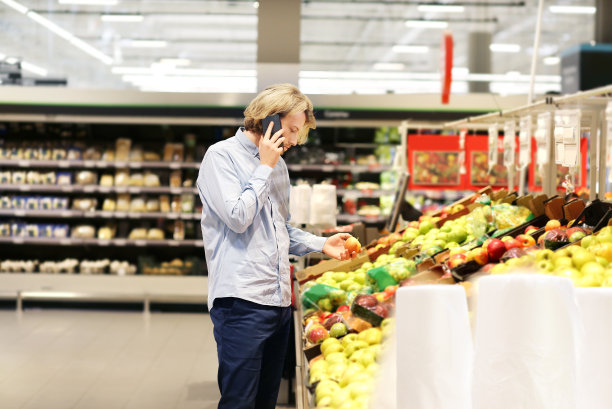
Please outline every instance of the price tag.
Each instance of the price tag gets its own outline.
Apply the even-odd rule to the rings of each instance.
[[[95,167],[96,163],[93,161],[84,161],[83,163],[83,167],[86,168],[91,168]]]
[[[181,188],[170,188],[170,193],[176,195],[182,194],[182,192],[183,192]]]
[[[525,116],[520,119],[519,146],[519,164],[520,168],[527,168],[531,160],[531,152],[530,145],[531,147],[532,125],[531,116]]]
[[[74,191],[74,188],[71,186],[62,186],[61,189],[62,192],[64,192],[68,193]]]
[[[109,246],[110,244],[110,240],[98,240],[97,244],[100,246]]]
[[[142,168],[142,163],[138,162],[131,162],[130,165],[131,168],[138,169]]]
[[[325,165],[321,167],[321,170],[324,172],[333,172],[335,169],[336,168],[332,165]]]
[[[127,213],[125,212],[114,212],[114,216],[117,218],[125,218],[127,217]]]
[[[557,164],[568,167],[578,167],[579,157],[580,128],[581,118],[581,114],[580,110],[562,110],[555,113],[555,129],[554,133],[555,139],[555,160]]]
[[[538,114],[537,121],[537,128],[535,133],[536,143],[537,143],[536,162],[539,165],[545,165],[549,163],[549,155],[551,147],[551,142],[552,136],[550,132],[550,127],[552,119],[550,112]]]
[[[134,243],[136,246],[145,246],[147,245],[147,241],[145,240],[135,240]]]
[[[93,193],[95,192],[97,188],[96,186],[88,185],[83,187],[83,192],[86,193]]]
[[[181,242],[177,240],[168,240],[167,242],[168,246],[176,247],[180,246]]]
[[[15,216],[18,217],[24,217],[26,216],[26,212],[22,210],[16,210],[14,213]]]
[[[30,161],[24,160],[20,160],[17,162],[17,166],[22,167],[30,167]]]
[[[98,161],[96,164],[97,167],[100,168],[106,168],[108,167],[108,163],[104,161]]]
[[[31,187],[28,185],[21,185],[19,188],[20,191],[27,192],[31,191]]]
[[[58,167],[61,168],[69,168],[71,167],[71,163],[68,161],[63,160],[58,162]]]
[[[72,240],[70,239],[62,239],[59,241],[60,245],[72,245]]]
[[[129,215],[129,217],[135,219],[139,219],[141,218],[141,214],[137,212],[130,212]]]
[[[113,163],[116,168],[124,168],[128,167],[128,163],[123,161],[118,161]]]
[[[488,130],[488,165],[490,171],[494,166],[498,164],[498,140],[499,136],[498,125],[494,124],[494,125],[490,126]]]
[[[128,187],[116,187],[115,190],[116,193],[128,193]]]
[[[114,242],[115,245],[118,246],[125,246],[127,243],[128,242],[124,239],[115,239]]]
[[[12,241],[13,244],[24,244],[25,240],[22,238],[13,238]]]
[[[504,162],[504,166],[509,167],[514,166],[515,162],[516,137],[515,122],[513,121],[509,121],[505,123],[504,130],[503,146],[504,152],[503,157]]]
[[[100,193],[109,193],[111,192],[111,188],[107,187],[98,187],[99,194]]]
[[[179,169],[181,168],[181,164],[180,163],[172,162],[171,164],[170,162],[169,168],[172,169]]]
[[[606,161],[607,167],[612,167],[612,102],[609,102],[607,106],[606,112],[607,136],[607,142]],[[612,181],[612,172],[609,172],[609,182]]]
[[[177,213],[167,213],[167,218],[170,219],[177,219],[179,216],[179,214]]]
[[[100,211],[99,214],[101,218],[112,218],[115,214],[114,212],[108,211]]]
[[[140,194],[142,190],[138,187],[131,187],[127,190],[129,190],[129,193],[134,194]]]
[[[298,172],[303,170],[303,167],[299,165],[291,165],[291,170]]]
[[[61,218],[62,217],[68,218],[72,216],[72,212],[70,211],[62,211],[60,214]]]

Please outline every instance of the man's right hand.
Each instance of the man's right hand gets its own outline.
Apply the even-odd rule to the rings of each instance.
[[[283,129],[280,130],[271,136],[271,132],[274,124],[271,121],[264,135],[260,138],[259,145],[260,163],[274,168],[280,157],[284,149],[279,145],[284,141],[284,137],[282,137]]]

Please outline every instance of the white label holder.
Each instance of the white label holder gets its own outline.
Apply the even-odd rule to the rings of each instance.
[[[537,120],[537,128],[535,133],[536,145],[536,163],[541,166],[545,165],[549,163],[550,144],[552,137],[550,134],[551,113],[547,112],[538,115]]]
[[[466,174],[465,159],[465,142],[467,131],[467,129],[462,129],[461,131],[460,129],[459,140],[459,156],[458,160],[460,168],[460,173],[461,175]]]
[[[515,158],[516,140],[516,126],[514,120],[505,123],[504,127],[503,150],[504,150],[503,157],[503,161],[508,173],[508,190],[510,191],[514,190],[515,182],[516,156]]]
[[[488,132],[488,149],[489,147],[488,156],[488,162],[489,172],[498,162],[498,142],[499,134],[498,125],[494,124],[489,127]]]
[[[606,116],[606,141],[607,145],[606,154],[606,167],[608,168],[612,167],[612,102],[607,103]],[[612,182],[612,172],[609,172],[608,178],[608,182]]]
[[[532,121],[531,116],[528,115],[520,118],[519,145],[519,167],[522,169],[527,168],[531,160],[531,147],[532,125]]]
[[[555,113],[555,129],[554,133],[555,139],[555,162],[567,167],[574,168],[579,165],[579,155],[581,114],[581,110],[562,110]]]

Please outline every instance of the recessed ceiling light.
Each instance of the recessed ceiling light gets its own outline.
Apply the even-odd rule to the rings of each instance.
[[[595,14],[597,9],[591,6],[554,6],[549,6],[550,12],[557,14]]]
[[[543,59],[545,65],[556,65],[560,63],[560,58],[558,57],[547,57]]]
[[[520,52],[521,48],[521,46],[517,44],[508,44],[496,43],[492,43],[489,47],[492,52],[509,53],[516,53]]]
[[[59,5],[60,4],[64,4],[83,5],[116,5],[118,4],[118,0],[58,0]]]
[[[139,14],[104,14],[100,16],[102,21],[109,22],[141,22],[144,20],[144,16]]]
[[[428,52],[429,51],[429,47],[428,46],[406,45],[394,45],[391,50],[395,53],[404,53],[423,54]]]
[[[406,27],[415,28],[434,28],[443,29],[448,27],[448,22],[440,20],[408,20],[404,23]]]
[[[372,67],[376,70],[393,71],[399,71],[404,69],[405,65],[401,63],[377,63]]]
[[[125,47],[140,48],[163,48],[168,45],[167,41],[159,40],[122,40],[121,45]]]
[[[417,7],[418,11],[422,12],[445,13],[461,13],[465,11],[465,6],[455,5],[433,4],[422,4]]]

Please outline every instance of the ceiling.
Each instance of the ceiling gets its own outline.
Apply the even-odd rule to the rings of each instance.
[[[116,0],[114,5],[63,4],[69,2],[93,0],[0,0],[0,56],[20,58],[30,69],[25,74],[36,77],[36,67],[43,68],[45,76],[67,78],[69,86],[83,88],[130,88],[138,84],[144,89],[173,90],[254,92],[256,87],[257,3],[250,0],[203,1],[169,0]],[[491,33],[492,43],[511,44],[521,48],[516,53],[491,52],[491,73],[516,78],[516,85],[506,81],[502,88],[490,90],[504,93],[525,92],[530,71],[538,6],[537,0],[513,1],[446,1],[447,4],[463,5],[463,11],[458,13],[422,11],[418,1],[309,0],[302,3],[300,67],[302,88],[310,87],[309,92],[410,92],[439,91],[440,46],[444,29],[407,27],[406,19],[447,21],[454,41],[455,92],[467,92],[467,83],[460,80],[468,76],[468,62],[470,33],[481,31]],[[559,14],[551,12],[550,5],[595,6],[595,0],[545,0],[537,72],[541,77],[539,92],[558,88],[560,65],[545,57],[557,57],[561,51],[580,43],[594,40],[594,14]],[[142,16],[142,22],[102,21],[101,14],[128,14]],[[427,46],[416,50],[425,53],[398,53],[392,48],[397,45]],[[161,40],[155,48],[138,46],[133,40]],[[133,78],[142,74],[150,75],[147,87]],[[161,76],[174,76],[174,81],[162,88]],[[151,68],[157,69],[157,76],[151,77]],[[378,63],[392,63],[396,65],[381,67]],[[480,50],[485,57],[488,51]]]

